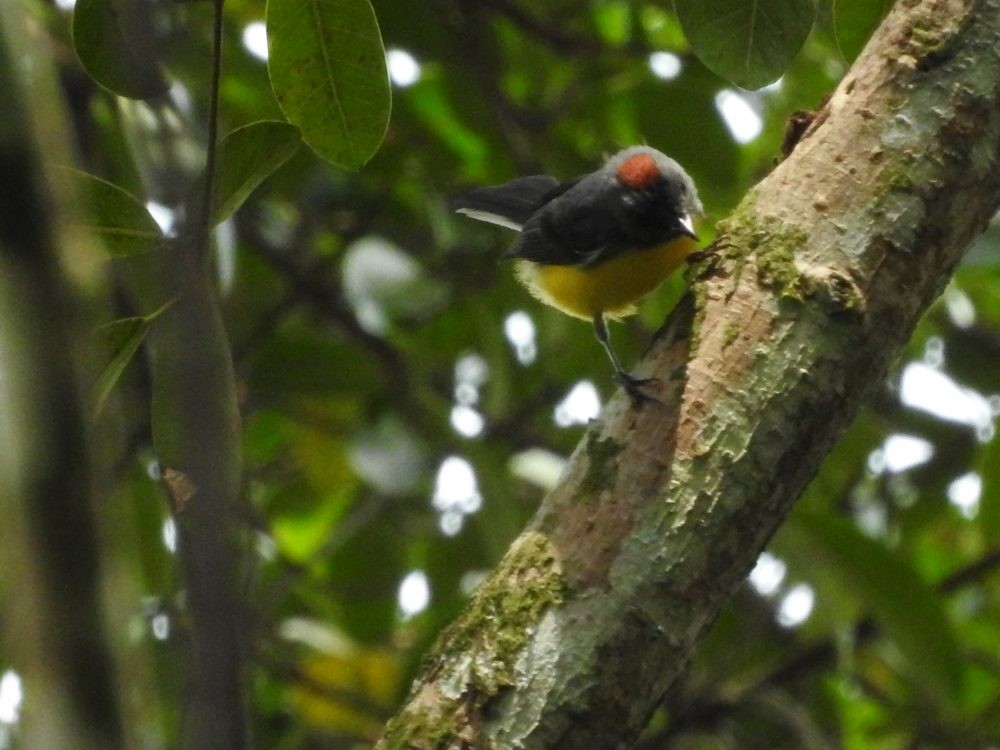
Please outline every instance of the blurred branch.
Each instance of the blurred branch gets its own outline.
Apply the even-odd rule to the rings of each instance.
[[[997,547],[972,563],[950,574],[938,583],[938,589],[943,593],[953,593],[969,585],[982,582],[981,581],[1000,567],[1000,547]]]
[[[694,290],[673,314],[637,372],[657,377],[656,398],[637,409],[621,394],[611,400],[575,452],[560,482],[455,623],[445,631],[426,659],[405,706],[386,728],[381,748],[457,745],[620,747],[633,742],[668,689],[686,667],[698,643],[839,436],[883,377],[967,247],[1000,204],[1000,2],[989,0],[970,5],[924,0],[896,4],[793,152],[747,196],[721,229],[716,251],[693,268]]]
[[[61,109],[48,50],[48,36],[39,32],[32,3],[17,2],[0,4],[0,90],[5,98],[0,122],[0,443],[0,511],[3,515],[3,542],[0,546],[0,565],[5,663],[21,675],[28,695],[15,743],[25,750],[48,750],[56,746],[94,750],[120,748],[124,743],[112,656],[105,638],[100,589],[98,541],[92,510],[92,476],[76,360],[83,300],[63,276],[59,255],[90,264],[86,249],[57,246],[61,223],[59,192],[46,176],[42,158],[68,154]]]
[[[1000,330],[981,324],[974,324],[967,327],[953,327],[951,335],[962,340],[968,347],[980,349],[985,356],[1000,360]]]
[[[539,39],[559,54],[581,56],[598,54],[606,51],[606,47],[600,39],[567,32],[556,24],[546,23],[511,0],[487,0],[481,4],[498,15],[502,16],[518,27],[528,35]]]
[[[303,249],[312,246],[318,227],[323,225],[317,214],[329,214],[329,206],[312,206],[295,228],[292,238],[285,247],[278,247],[259,230],[263,223],[257,204],[252,200],[242,207],[235,220],[240,237],[251,245],[261,258],[284,277],[290,286],[281,300],[264,313],[242,341],[234,345],[234,359],[238,362],[244,359],[281,324],[285,317],[304,301],[316,305],[317,298],[324,301],[334,293],[315,280],[326,278],[332,266],[340,257],[333,254],[322,257],[312,257],[301,263],[296,258],[304,254]],[[370,199],[353,212],[347,227],[337,228],[341,245],[346,247],[369,232],[383,207],[383,201]],[[310,280],[319,285],[314,294],[303,294],[297,281],[302,279]],[[343,313],[338,311],[335,321],[338,325]]]
[[[747,703],[763,692],[797,682],[810,673],[829,668],[837,663],[840,648],[832,637],[815,644],[795,655],[760,679],[732,694],[722,697],[700,696],[679,704],[668,704],[668,712],[673,719],[665,730],[645,739],[639,747],[652,749],[666,747],[667,743],[685,734],[714,728],[726,717],[745,708]],[[971,563],[948,575],[937,584],[936,588],[942,594],[951,594],[971,585],[979,584],[1000,568],[1000,546]],[[850,642],[856,650],[871,643],[881,635],[881,630],[874,618],[866,617],[856,623],[851,630]]]
[[[779,666],[753,686],[742,692],[747,696],[760,686],[792,682],[800,678],[804,673],[824,668],[835,664],[838,652],[836,643],[831,639],[816,644]],[[941,594],[950,594],[970,585],[977,584],[1000,568],[1000,547],[985,554],[977,560],[945,577],[935,586]],[[882,633],[874,618],[868,617],[861,620],[852,628],[851,641],[856,648],[872,642]]]
[[[518,403],[515,411],[500,420],[487,422],[483,438],[485,440],[502,440],[515,449],[522,449],[532,447],[551,447],[548,442],[529,428],[530,422],[543,409],[550,408],[564,392],[564,387],[560,384],[546,380],[537,383],[537,388],[529,395]]]
[[[646,56],[650,51],[649,47],[641,41],[632,41],[619,45],[612,45],[598,37],[569,32],[561,28],[559,19],[547,21],[523,8],[514,0],[486,0],[480,4],[497,15],[506,19],[516,26],[528,36],[538,39],[556,54],[581,58],[605,58],[616,55],[635,56]]]
[[[384,372],[391,373],[395,380],[394,391],[409,393],[411,387],[408,361],[399,351],[383,338],[373,334],[363,328],[352,311],[317,271],[325,270],[327,261],[323,259],[312,265],[302,266],[291,258],[289,254],[266,239],[259,230],[257,222],[246,211],[237,216],[240,235],[254,250],[258,256],[274,269],[292,286],[293,292],[274,309],[279,314],[292,306],[292,299],[305,300],[337,327],[342,335],[366,349],[380,364]]]
[[[313,572],[315,562],[329,559],[334,555],[347,543],[381,515],[394,500],[384,495],[374,494],[361,499],[351,509],[330,531],[319,545],[309,560],[298,562],[284,559],[281,571],[262,593],[256,609],[260,612],[271,612],[280,611],[278,605],[288,597],[296,583]],[[261,519],[259,527],[271,533],[269,526]],[[271,628],[275,623],[266,623],[265,627]]]
[[[448,13],[443,16],[449,24],[456,39],[466,67],[473,72],[494,115],[499,131],[507,145],[507,150],[521,170],[536,171],[535,150],[529,146],[529,139],[536,139],[546,124],[527,117],[525,112],[511,101],[501,83],[503,75],[494,37],[486,33],[486,8],[477,0],[460,0],[456,5],[457,13]]]
[[[251,246],[260,258],[278,272],[291,286],[285,297],[269,310],[237,348],[237,360],[245,358],[299,302],[305,302],[336,327],[340,334],[363,347],[377,362],[390,386],[387,390],[394,405],[410,422],[440,441],[445,420],[443,409],[453,401],[450,384],[437,377],[416,377],[412,374],[410,359],[389,341],[364,329],[337,289],[326,280],[331,258],[322,258],[301,263],[283,248],[276,246],[261,233],[251,212],[245,210],[237,218],[241,238]],[[515,448],[545,445],[546,441],[527,428],[528,416],[533,416],[540,406],[549,404],[562,392],[559,386],[547,384],[520,405],[516,412],[502,420],[488,423],[484,439],[503,439]],[[428,405],[427,400],[420,395],[420,390],[429,390],[442,406],[441,412]],[[459,449],[459,441],[455,437],[450,447]]]

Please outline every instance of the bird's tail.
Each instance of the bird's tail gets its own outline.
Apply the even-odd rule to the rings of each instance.
[[[455,210],[472,218],[510,228],[519,231],[530,216],[559,192],[560,185],[555,178],[545,175],[533,175],[512,180],[500,186],[478,188],[458,196],[451,202]]]

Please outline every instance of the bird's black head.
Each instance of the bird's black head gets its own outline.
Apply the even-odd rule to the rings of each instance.
[[[633,147],[614,156],[605,166],[614,182],[619,199],[618,212],[621,232],[639,247],[657,244],[678,236],[687,235],[696,239],[692,225],[692,216],[703,211],[692,180],[678,163],[651,147]]]

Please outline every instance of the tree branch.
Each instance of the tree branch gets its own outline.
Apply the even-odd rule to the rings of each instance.
[[[232,358],[213,282],[209,256],[216,145],[223,0],[214,0],[212,78],[209,107],[209,136],[203,190],[180,237],[170,240],[163,249],[127,259],[132,290],[140,309],[151,309],[173,298],[177,301],[151,327],[146,340],[152,394],[151,425],[154,446],[178,532],[178,557],[183,581],[190,646],[179,745],[186,750],[241,750],[249,746],[249,722],[244,693],[244,614],[239,579],[243,553],[236,513],[240,497],[242,467],[239,414]],[[171,164],[180,184],[189,176]]]
[[[659,376],[658,400],[637,410],[619,393],[576,450],[562,482],[547,497],[534,520],[430,653],[403,710],[387,727],[381,747],[619,747],[633,741],[672,682],[681,674],[695,647],[840,434],[878,383],[974,237],[983,230],[1000,203],[1000,0],[926,0],[898,3],[790,156],[750,194],[721,228],[715,256],[697,266],[695,288],[657,339],[637,374]]]

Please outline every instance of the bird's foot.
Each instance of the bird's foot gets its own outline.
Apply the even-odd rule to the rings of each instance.
[[[659,399],[642,390],[645,387],[656,383],[660,380],[657,378],[639,378],[622,371],[615,372],[615,380],[626,392],[632,401],[634,406],[639,407],[649,401],[653,401],[660,402]]]
[[[715,254],[715,249],[711,247],[704,249],[690,252],[686,257],[685,260],[690,266],[701,262],[711,257]]]

